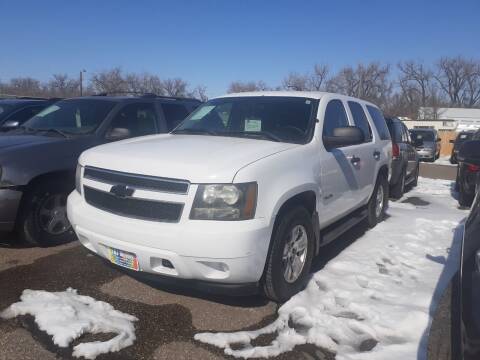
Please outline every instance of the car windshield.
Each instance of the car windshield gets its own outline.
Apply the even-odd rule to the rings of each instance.
[[[115,104],[115,102],[103,100],[81,99],[72,99],[58,102],[48,107],[22,125],[29,130],[53,130],[65,133],[74,134],[78,135],[91,133],[96,130]]]
[[[431,141],[431,142],[435,141],[435,137],[433,132],[431,131],[415,130],[411,132],[412,136],[413,137],[417,139],[421,139],[424,141]]]
[[[473,133],[462,133],[464,134],[459,134],[456,140],[456,143],[459,144],[460,144],[466,141],[471,139],[473,137]]]
[[[304,143],[308,140],[313,121],[314,114],[318,101],[313,99],[298,97],[279,97],[257,96],[255,97],[229,97],[212,100],[202,105],[181,123],[172,133],[177,134],[197,134],[215,136],[221,136],[242,137],[263,140],[298,143]]]

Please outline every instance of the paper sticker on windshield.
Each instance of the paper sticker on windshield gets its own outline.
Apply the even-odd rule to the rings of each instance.
[[[199,120],[201,119],[212,111],[215,107],[215,105],[210,105],[212,106],[205,106],[201,107],[198,111],[194,113],[190,119],[191,120]]]
[[[306,100],[305,103],[306,105],[310,105],[311,103],[311,101],[310,100]]]
[[[246,119],[245,122],[245,129],[243,129],[247,132],[258,132],[262,131],[262,122],[261,120],[251,119]]]

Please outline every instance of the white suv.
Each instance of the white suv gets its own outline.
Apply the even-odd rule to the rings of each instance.
[[[77,188],[68,198],[68,216],[81,243],[90,250],[116,264],[133,270],[160,275],[164,279],[190,279],[189,283],[202,286],[206,283],[223,289],[249,291],[261,285],[266,295],[275,301],[284,301],[306,285],[313,257],[321,251],[321,246],[336,238],[349,228],[363,220],[374,226],[383,216],[388,202],[388,181],[391,158],[391,140],[382,113],[375,105],[361,100],[336,94],[316,92],[256,92],[226,95],[204,103],[170,134],[143,137],[100,146],[84,152],[80,158],[77,174]]]

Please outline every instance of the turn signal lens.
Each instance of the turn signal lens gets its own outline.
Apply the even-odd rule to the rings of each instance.
[[[467,171],[470,172],[476,172],[480,171],[480,166],[471,164],[467,164]]]
[[[398,144],[394,143],[392,145],[392,156],[395,160],[396,159],[400,156],[400,150]]]

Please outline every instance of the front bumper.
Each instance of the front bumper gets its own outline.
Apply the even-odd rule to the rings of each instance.
[[[0,231],[10,231],[14,228],[20,203],[22,196],[22,192],[16,189],[2,188],[0,191]]]
[[[91,251],[108,260],[109,247],[133,253],[137,256],[140,271],[172,278],[196,280],[222,284],[251,284],[259,281],[262,276],[268,251],[269,243],[272,230],[265,219],[257,219],[242,221],[206,221],[183,219],[178,223],[169,223],[140,220],[116,215],[95,208],[86,203],[78,192],[74,191],[68,198],[67,211],[69,219],[81,243]],[[164,266],[166,259],[174,268]]]
[[[431,159],[435,157],[436,153],[435,149],[417,149],[417,153],[420,159]]]

